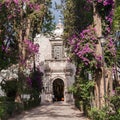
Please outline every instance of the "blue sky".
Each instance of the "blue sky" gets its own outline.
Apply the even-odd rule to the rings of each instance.
[[[61,0],[52,0],[52,9],[51,10],[53,14],[54,17],[55,15],[55,20],[52,22],[58,23],[59,17],[60,16],[62,16],[61,12],[59,11],[61,10],[56,10],[55,7],[55,1],[58,5],[61,4]]]

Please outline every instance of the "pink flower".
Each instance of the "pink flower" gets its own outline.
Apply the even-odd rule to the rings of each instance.
[[[19,0],[13,0],[14,3],[17,4],[19,3]]]

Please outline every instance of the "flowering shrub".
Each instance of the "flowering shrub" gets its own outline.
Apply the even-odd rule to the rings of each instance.
[[[105,39],[107,39],[107,40],[105,48],[104,47],[105,55],[104,53],[105,59],[106,64],[107,62],[107,67],[111,67],[109,66],[113,67],[114,65],[114,63],[116,55],[116,51],[114,41],[112,38],[109,37]]]
[[[81,67],[88,68],[88,69],[100,67],[98,66],[101,65],[101,61],[102,57],[96,54],[96,45],[98,41],[97,40],[97,36],[95,34],[95,29],[91,27],[87,28],[89,29],[84,30],[78,35],[73,35],[73,37],[69,39],[69,43],[71,47],[71,51],[73,55],[74,57],[74,55],[78,57],[80,60]]]
[[[38,45],[34,45],[33,42],[33,38],[35,37],[36,33],[40,32],[41,24],[42,19],[44,18],[45,8],[43,2],[38,2],[35,0],[1,0],[0,5],[0,46],[0,55],[3,56],[2,59],[0,59],[2,62],[6,61],[5,64],[0,66],[1,68],[8,64],[8,65],[13,62],[13,63],[17,62],[25,63],[26,58],[26,55],[29,55],[37,52],[38,50]],[[26,54],[26,52],[28,53],[30,54]],[[3,59],[4,57],[4,61]]]
[[[26,46],[26,48],[28,52],[37,53],[39,50],[39,45],[38,44],[34,44],[33,42],[29,40],[25,40],[24,42]]]
[[[86,98],[86,93],[91,96],[91,101],[92,100],[94,95],[93,90],[97,89],[93,88],[89,90],[85,89],[88,92],[81,93],[84,88],[80,89],[79,87],[83,85],[82,82],[86,83],[84,84],[85,88],[88,88],[87,83],[84,82],[90,80],[95,80],[97,88],[100,84],[99,82],[101,78],[104,71],[100,68],[103,67],[103,60],[105,60],[106,66],[104,67],[112,67],[114,63],[114,59],[116,55],[115,47],[114,44],[114,40],[109,36],[113,33],[111,32],[114,10],[114,0],[83,0],[85,1],[80,3],[82,4],[78,4],[80,0],[76,0],[76,1],[72,0],[68,0],[66,9],[67,17],[64,18],[68,18],[68,20],[65,19],[65,33],[66,31],[65,38],[67,35],[68,39],[68,48],[71,55],[70,58],[71,58],[75,61],[76,69],[76,76],[75,83],[73,88],[73,92],[77,92],[75,100],[79,102],[81,100],[84,104],[85,102],[84,108],[87,104],[90,105],[90,101],[86,99],[82,99],[81,95],[83,95],[83,98]],[[97,111],[93,109],[93,119],[98,119],[102,120],[105,119],[106,113],[105,111]],[[104,45],[103,52],[99,42],[100,44],[97,34],[101,35],[101,32],[104,37],[105,37],[106,41]],[[99,96],[100,90],[98,90],[98,95],[97,94],[94,96]],[[104,59],[102,58],[102,51],[104,55]],[[69,16],[71,20],[69,23]],[[90,108],[85,109],[88,111],[89,109]],[[94,27],[98,29],[95,30]],[[74,6],[73,8],[70,6]],[[69,38],[69,36],[73,36],[71,37]],[[93,93],[93,96],[92,95],[91,93]],[[80,82],[77,81],[80,80]],[[78,21],[77,23],[75,22]],[[78,28],[80,29],[75,29]],[[93,78],[95,77],[96,79]],[[81,78],[83,79],[78,79]],[[97,105],[97,100],[96,103]]]
[[[87,0],[87,2],[93,4],[93,3],[97,6],[95,6],[97,9],[97,11],[100,15],[102,19],[102,24],[103,22],[102,26],[103,24],[103,35],[105,35],[105,36],[109,34],[111,31],[112,24],[113,20],[114,10],[114,0],[94,0],[96,1],[92,0]]]
[[[26,46],[26,53],[27,53],[26,57],[30,57],[28,56],[33,55],[39,52],[39,44],[35,44],[30,40],[26,40],[28,39],[24,40],[25,48]]]
[[[25,95],[26,93],[30,95],[30,99],[29,97],[28,101],[24,100],[23,99],[24,103],[25,109],[28,109],[39,105],[40,103],[41,97],[40,99],[40,94],[43,86],[42,82],[42,78],[43,74],[39,69],[37,69],[30,72],[32,73],[28,76],[30,77],[27,77],[25,82],[27,83],[27,86],[25,90],[24,91]]]
[[[77,36],[76,34],[71,37],[68,42],[68,43],[71,47],[72,56],[77,56],[78,59],[79,57],[79,61],[81,68],[83,67],[87,69],[95,68],[95,69],[102,66],[102,59],[103,59],[101,55],[97,55],[96,50],[96,46],[98,42],[98,40],[95,29],[89,26],[87,29],[83,29]],[[105,49],[104,53],[105,59],[106,64],[108,67],[113,66],[114,62],[114,59],[111,59],[115,57],[116,53],[114,44],[114,40],[109,36],[111,32],[113,12],[114,6],[114,1],[112,0],[95,0],[97,1],[91,0],[87,0],[88,6],[89,4],[93,5],[94,4],[96,9],[99,14],[101,18],[102,26],[102,32],[105,37],[105,38],[107,41],[105,45]],[[86,3],[85,6],[87,5]]]
[[[114,63],[114,59],[112,59],[116,56],[115,43],[114,45],[114,40],[111,36],[110,38],[110,34],[112,34],[112,30],[110,29],[112,29],[113,19],[114,11],[114,7],[115,5],[114,0],[98,0],[98,6],[97,4],[98,8],[101,4],[101,7],[96,9],[98,10],[98,11],[101,16],[102,20],[102,30],[103,28],[102,33],[104,35],[107,42],[106,41],[105,51],[104,49],[105,55],[105,61],[108,67],[112,67]],[[100,9],[102,8],[103,10]]]
[[[28,78],[28,81],[29,85],[34,89],[35,89],[39,92],[41,92],[42,88],[42,79],[43,73],[38,69],[34,71],[31,73],[29,80]]]

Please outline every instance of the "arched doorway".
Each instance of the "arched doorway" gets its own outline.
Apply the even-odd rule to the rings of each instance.
[[[53,83],[53,90],[54,100],[57,101],[64,101],[64,84],[63,80],[62,80],[58,78],[59,79],[55,79]]]

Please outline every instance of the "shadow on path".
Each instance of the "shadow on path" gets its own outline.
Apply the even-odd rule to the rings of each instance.
[[[58,102],[56,103],[43,105],[29,111],[26,111],[20,115],[10,119],[8,120],[57,120],[55,119],[60,120],[86,120],[86,119],[80,111],[72,105],[68,104],[65,104],[61,102],[62,103]]]

